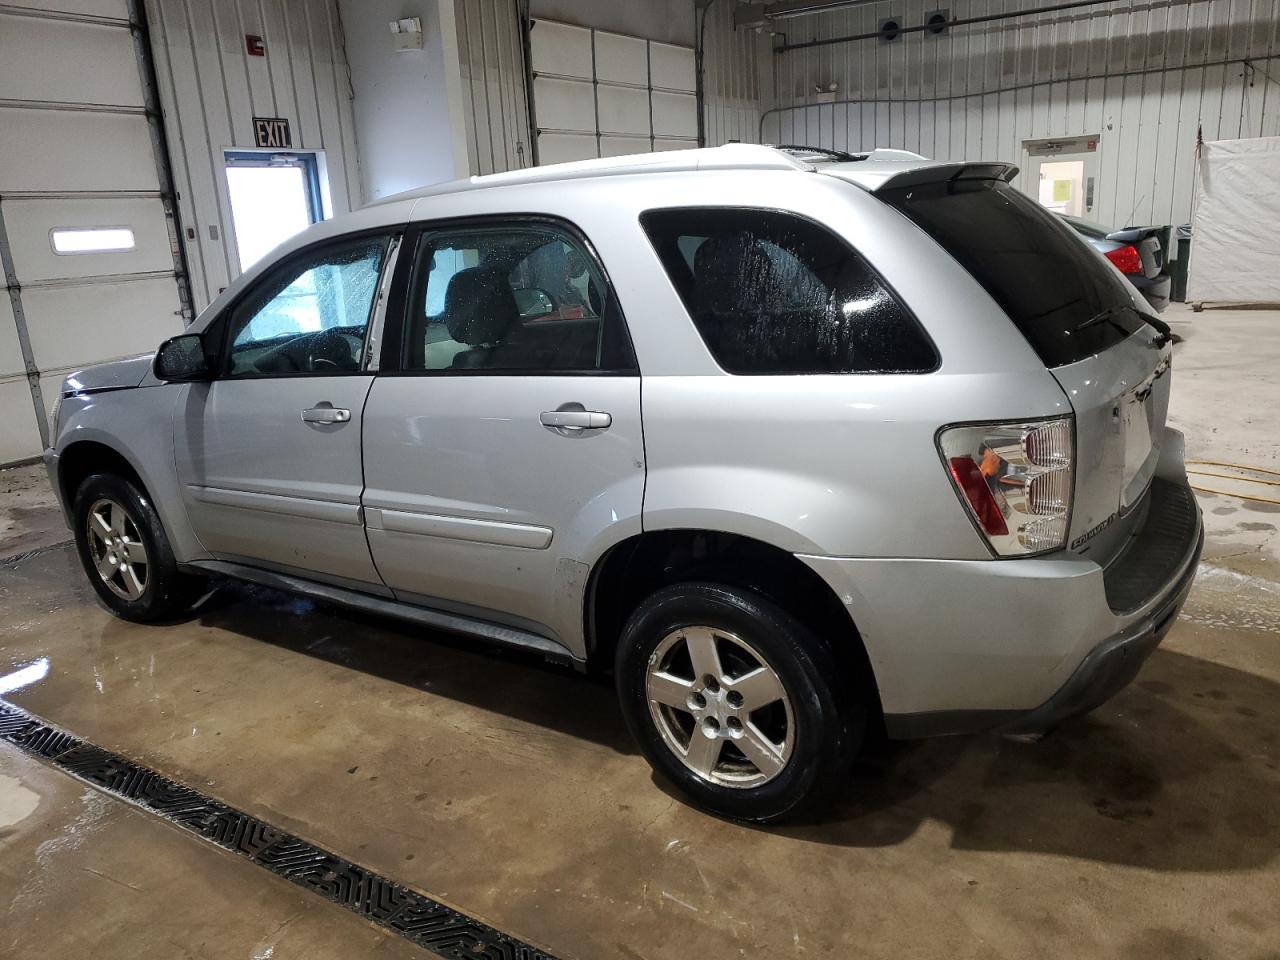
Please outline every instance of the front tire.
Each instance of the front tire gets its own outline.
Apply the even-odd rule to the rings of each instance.
[[[81,482],[73,501],[76,548],[89,581],[105,605],[120,618],[138,622],[152,622],[172,619],[188,612],[199,594],[202,580],[180,572],[159,517],[146,494],[132,481],[114,474],[94,474]]]
[[[851,694],[855,686],[844,679],[830,650],[793,616],[752,591],[709,583],[684,583],[660,589],[643,602],[630,617],[620,639],[614,667],[626,725],[651,765],[674,783],[699,806],[722,816],[753,822],[775,821],[818,805],[842,783],[864,732],[867,707]]]

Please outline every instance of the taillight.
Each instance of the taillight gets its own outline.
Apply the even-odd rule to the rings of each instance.
[[[1066,544],[1073,488],[1074,425],[1071,417],[1043,421],[952,426],[941,431],[938,440],[942,458],[959,496],[992,549],[998,556],[1022,556],[1060,549]]]
[[[1144,269],[1140,255],[1135,246],[1128,245],[1104,253],[1107,259],[1111,261],[1122,273],[1129,274],[1142,273]]]

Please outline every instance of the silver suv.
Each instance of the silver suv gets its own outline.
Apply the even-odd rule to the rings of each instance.
[[[730,147],[538,168],[419,191],[316,226],[249,271],[156,355],[83,370],[65,381],[47,462],[92,585],[114,613],[132,620],[167,618],[190,608],[209,576],[240,578],[526,650],[579,667],[613,672],[626,721],[649,762],[704,808],[757,822],[785,817],[838,786],[865,734],[881,727],[895,739],[988,730],[1038,731],[1097,705],[1128,682],[1171,624],[1191,584],[1201,543],[1201,518],[1183,473],[1181,436],[1167,427],[1169,333],[1104,259],[1009,184],[1014,167],[866,157],[831,162],[761,147]]]

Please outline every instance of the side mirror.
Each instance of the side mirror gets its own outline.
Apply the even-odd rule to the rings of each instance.
[[[519,314],[523,318],[544,316],[554,312],[556,308],[552,297],[544,290],[537,288],[521,288],[512,291]]]
[[[184,334],[169,339],[161,345],[154,358],[153,371],[157,379],[168,382],[181,382],[207,380],[212,378],[213,372],[205,351],[202,337],[198,334]]]

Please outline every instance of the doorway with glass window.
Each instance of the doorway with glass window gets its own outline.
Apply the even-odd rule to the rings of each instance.
[[[1095,135],[1049,140],[1025,141],[1022,168],[1022,190],[1046,208],[1061,215],[1091,220],[1096,205],[1099,138]]]
[[[279,245],[325,217],[326,206],[319,156],[313,152],[285,152],[265,150],[236,150],[225,152],[226,182],[232,218],[233,239],[239,262],[239,270],[243,273]]]

